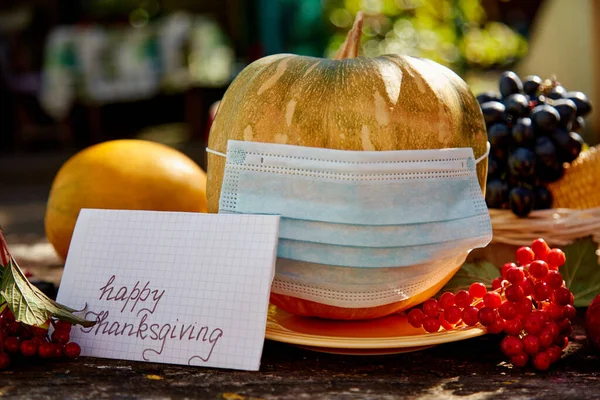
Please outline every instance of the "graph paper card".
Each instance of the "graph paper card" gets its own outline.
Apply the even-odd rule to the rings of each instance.
[[[80,212],[72,239],[57,299],[58,302],[82,311],[81,315],[98,322],[91,329],[76,325],[72,330],[72,339],[80,344],[84,356],[258,371],[263,348],[270,288],[274,273],[279,216],[272,216],[85,209]]]

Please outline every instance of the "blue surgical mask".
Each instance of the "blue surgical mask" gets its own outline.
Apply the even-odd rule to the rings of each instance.
[[[346,267],[371,268],[405,267],[454,256],[488,244],[492,235],[490,217],[476,176],[476,163],[485,157],[475,160],[471,148],[399,151],[348,151],[253,142],[229,141],[219,207],[222,213],[274,214],[281,215],[278,257],[303,262]]]

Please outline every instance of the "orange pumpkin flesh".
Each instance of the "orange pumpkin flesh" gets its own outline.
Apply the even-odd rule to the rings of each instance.
[[[452,71],[432,61],[399,55],[387,55],[375,58],[357,57],[362,21],[362,15],[358,15],[354,26],[338,54],[341,59],[332,60],[286,54],[272,55],[259,60],[246,67],[231,84],[221,101],[209,135],[209,148],[226,154],[228,140],[238,140],[346,150],[380,151],[472,147],[476,158],[485,153],[487,140],[485,125],[479,105],[466,83]],[[340,308],[274,294],[272,301],[287,311],[298,314],[310,309],[313,315],[339,319],[361,319],[388,314],[415,304],[415,299],[370,309]],[[217,213],[225,162],[225,158],[208,153],[207,184],[208,212]],[[476,166],[481,189],[485,188],[487,165],[485,160]],[[416,300],[422,301],[427,297],[417,296]]]

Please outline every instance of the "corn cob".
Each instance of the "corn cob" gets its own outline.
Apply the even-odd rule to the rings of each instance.
[[[581,153],[577,159],[566,168],[564,176],[559,180],[549,185],[548,188],[551,192],[553,196],[553,208],[561,208],[584,209],[600,207],[600,145],[596,145]]]

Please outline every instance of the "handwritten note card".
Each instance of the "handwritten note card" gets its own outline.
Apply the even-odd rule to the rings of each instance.
[[[258,370],[263,347],[270,289],[273,278],[279,220],[278,216],[243,215],[83,209],[80,213],[73,236],[57,299],[61,303],[77,309],[87,306],[82,316],[99,322],[91,328],[75,327],[72,331],[72,338],[81,345],[83,356],[251,370]]]

